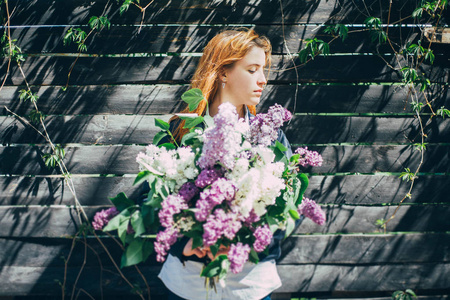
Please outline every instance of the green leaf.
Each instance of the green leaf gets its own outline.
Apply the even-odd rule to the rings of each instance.
[[[147,202],[143,204],[141,209],[142,217],[143,221],[145,226],[150,226],[154,223],[155,219],[155,208]]]
[[[159,147],[163,147],[167,149],[168,150],[172,150],[176,149],[176,146],[174,144],[170,143],[165,143],[160,145],[159,146]]]
[[[155,145],[159,144],[159,143],[164,137],[168,136],[168,133],[165,131],[161,131],[159,132],[154,136],[152,144],[153,143]]]
[[[128,266],[135,265],[143,261],[143,248],[144,242],[142,239],[138,238],[132,241],[127,247],[123,255],[122,254],[121,266],[122,268]]]
[[[295,228],[295,221],[290,218],[287,218],[286,223],[287,221],[286,230],[285,237],[287,237],[292,233]]]
[[[296,220],[300,219],[300,217],[299,213],[295,210],[291,210],[293,209],[289,210],[289,213],[294,220]]]
[[[147,238],[144,242],[142,249],[142,261],[144,261],[145,262],[150,255],[154,252],[154,244],[151,240],[147,240]]]
[[[196,127],[196,126],[204,121],[204,118],[201,116],[196,117],[180,116],[180,119],[185,120],[185,124],[183,128],[187,128],[190,129]]]
[[[298,175],[297,173],[297,178],[301,183],[301,188],[300,188],[298,196],[295,203],[297,207],[300,204],[303,198],[304,193],[306,190],[309,184],[309,181],[308,176],[303,173],[299,173]]]
[[[273,233],[277,230],[279,226],[278,225],[278,221],[274,218],[270,216],[267,213],[265,217],[271,231]]]
[[[280,151],[285,152],[289,149],[286,147],[281,143],[277,140],[275,144],[275,147],[280,150]]]
[[[122,219],[120,224],[118,228],[118,235],[123,244],[125,244],[127,233],[128,226],[130,218],[129,217],[125,217],[127,218]]]
[[[107,232],[108,231],[117,230],[122,222],[123,222],[124,216],[120,214],[112,218],[108,223],[103,229],[103,231]]]
[[[204,98],[204,97],[201,90],[197,88],[196,88],[188,90],[184,93],[183,94],[181,97],[184,102],[187,103],[189,107],[189,111],[191,111],[195,110],[198,106],[198,105]]]
[[[202,235],[198,235],[193,237],[192,249],[194,249],[198,247],[201,247],[203,244],[203,239]]]
[[[211,277],[219,276],[219,274],[223,274],[223,267],[227,265],[222,263],[225,261],[229,261],[226,255],[219,255],[217,258],[210,263],[202,270],[201,274],[202,275],[200,276],[212,278]]]
[[[133,230],[134,228],[135,233],[134,237],[136,238],[137,237],[146,232],[146,231],[142,214],[140,214],[142,213],[138,210],[134,212],[131,217],[131,223]]]
[[[160,119],[155,119],[155,126],[156,126],[166,131],[169,131],[170,129],[170,124]]]
[[[135,205],[134,201],[130,200],[125,194],[125,193],[122,192],[115,196],[116,197],[109,198],[119,211],[122,211],[131,206],[133,206]]]
[[[212,254],[212,255],[214,258],[219,250],[219,248],[220,246],[216,244],[215,244],[211,246],[210,245],[210,250]]]
[[[137,185],[142,183],[148,179],[148,178],[152,176],[152,173],[149,171],[146,170],[139,172],[136,177],[134,181],[133,185]]]
[[[256,264],[260,261],[259,260],[258,254],[253,247],[250,252],[249,259],[252,262]]]

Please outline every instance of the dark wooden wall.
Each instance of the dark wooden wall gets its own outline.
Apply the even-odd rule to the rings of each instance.
[[[208,40],[221,30],[238,26],[253,27],[272,41],[274,61],[267,90],[258,109],[263,111],[276,102],[296,113],[285,131],[293,146],[307,145],[324,156],[323,166],[311,170],[309,197],[323,204],[329,221],[321,228],[306,219],[295,234],[284,243],[284,253],[278,267],[284,284],[274,296],[383,298],[398,290],[413,289],[424,299],[446,298],[450,291],[450,195],[450,123],[449,119],[431,118],[425,129],[428,145],[421,173],[412,192],[412,198],[406,200],[384,232],[374,223],[379,219],[388,219],[396,209],[396,205],[408,191],[409,185],[398,178],[405,167],[415,171],[421,156],[411,145],[419,142],[419,125],[410,106],[410,90],[401,83],[401,74],[387,66],[384,60],[395,65],[395,58],[387,46],[375,47],[366,32],[356,33],[343,42],[338,40],[331,44],[331,56],[319,57],[298,69],[298,79],[283,42],[283,30],[290,52],[295,54],[304,47],[303,39],[315,37],[329,41],[321,23],[363,24],[367,11],[386,22],[389,1],[313,0],[282,0],[282,11],[278,0],[229,1],[159,0],[150,5],[140,28],[141,14],[134,5],[120,17],[116,1],[50,0],[10,0],[11,33],[27,56],[23,66],[27,80],[39,97],[38,105],[47,116],[48,130],[54,142],[64,144],[67,152],[66,161],[82,205],[90,217],[100,209],[110,205],[108,198],[122,191],[135,196],[137,192],[131,185],[136,169],[135,156],[154,137],[154,117],[167,118],[181,107],[180,96],[186,90],[202,50]],[[73,197],[56,171],[47,170],[40,155],[48,150],[45,141],[30,128],[6,112],[4,105],[21,116],[30,112],[30,104],[19,101],[19,93],[25,83],[17,67],[13,66],[5,86],[0,93],[0,128],[2,145],[0,149],[0,296],[28,295],[58,297],[61,293],[60,283],[64,282],[64,268],[78,225]],[[66,290],[70,294],[81,266],[83,271],[75,289],[76,294],[82,289],[97,298],[131,294],[131,290],[118,275],[105,253],[93,237],[77,243],[68,264]],[[85,26],[91,16],[101,14],[108,3],[106,11],[113,26],[88,40],[87,51],[75,63],[66,92],[62,90],[77,53],[76,45],[63,46],[63,35],[72,26]],[[433,107],[450,106],[448,46],[435,45],[435,65],[423,65],[423,70],[431,73]],[[161,298],[165,291],[156,276],[160,266],[151,260],[141,267],[154,294]],[[413,39],[421,32],[410,17],[402,22],[411,26],[391,28],[392,39]],[[418,1],[394,0],[391,21],[410,15]],[[143,283],[133,268],[123,270],[132,282],[143,287]],[[113,241],[104,239],[115,258],[119,259],[121,251]],[[1,59],[0,74],[6,74],[7,60]],[[379,50],[382,58],[372,54]]]

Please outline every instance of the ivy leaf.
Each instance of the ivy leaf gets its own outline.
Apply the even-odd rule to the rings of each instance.
[[[188,104],[189,110],[190,111],[191,111],[195,110],[198,106],[198,105],[204,98],[204,97],[201,90],[197,88],[193,89],[191,89],[187,91],[181,96],[182,100]]]
[[[122,192],[115,196],[116,197],[109,198],[119,211],[122,211],[131,206],[133,206],[135,205],[134,201],[130,200],[126,195],[126,194]]]
[[[144,243],[142,239],[138,238],[132,241],[127,247],[123,255],[122,254],[121,265],[122,268],[128,266],[135,265],[143,261],[143,247]]]

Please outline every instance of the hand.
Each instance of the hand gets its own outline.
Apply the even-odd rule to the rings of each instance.
[[[182,254],[185,256],[190,256],[195,255],[200,258],[201,258],[205,257],[207,253],[206,253],[207,251],[202,248],[198,247],[194,249],[192,249],[193,240],[191,237],[185,246]]]
[[[228,251],[230,250],[230,247],[225,247],[224,245],[220,245],[219,249],[214,257],[212,254],[212,252],[211,252],[209,247],[203,249],[206,250],[206,254],[212,261],[220,255],[228,255]]]

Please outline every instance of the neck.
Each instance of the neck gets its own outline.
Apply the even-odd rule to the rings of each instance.
[[[225,102],[229,102],[233,104],[233,102],[224,100],[220,95],[217,95],[209,105],[209,112],[212,117],[216,115],[218,111],[218,107],[223,103]],[[239,116],[239,118],[244,118],[245,116],[245,110],[244,105],[241,105],[236,107],[237,112]]]

